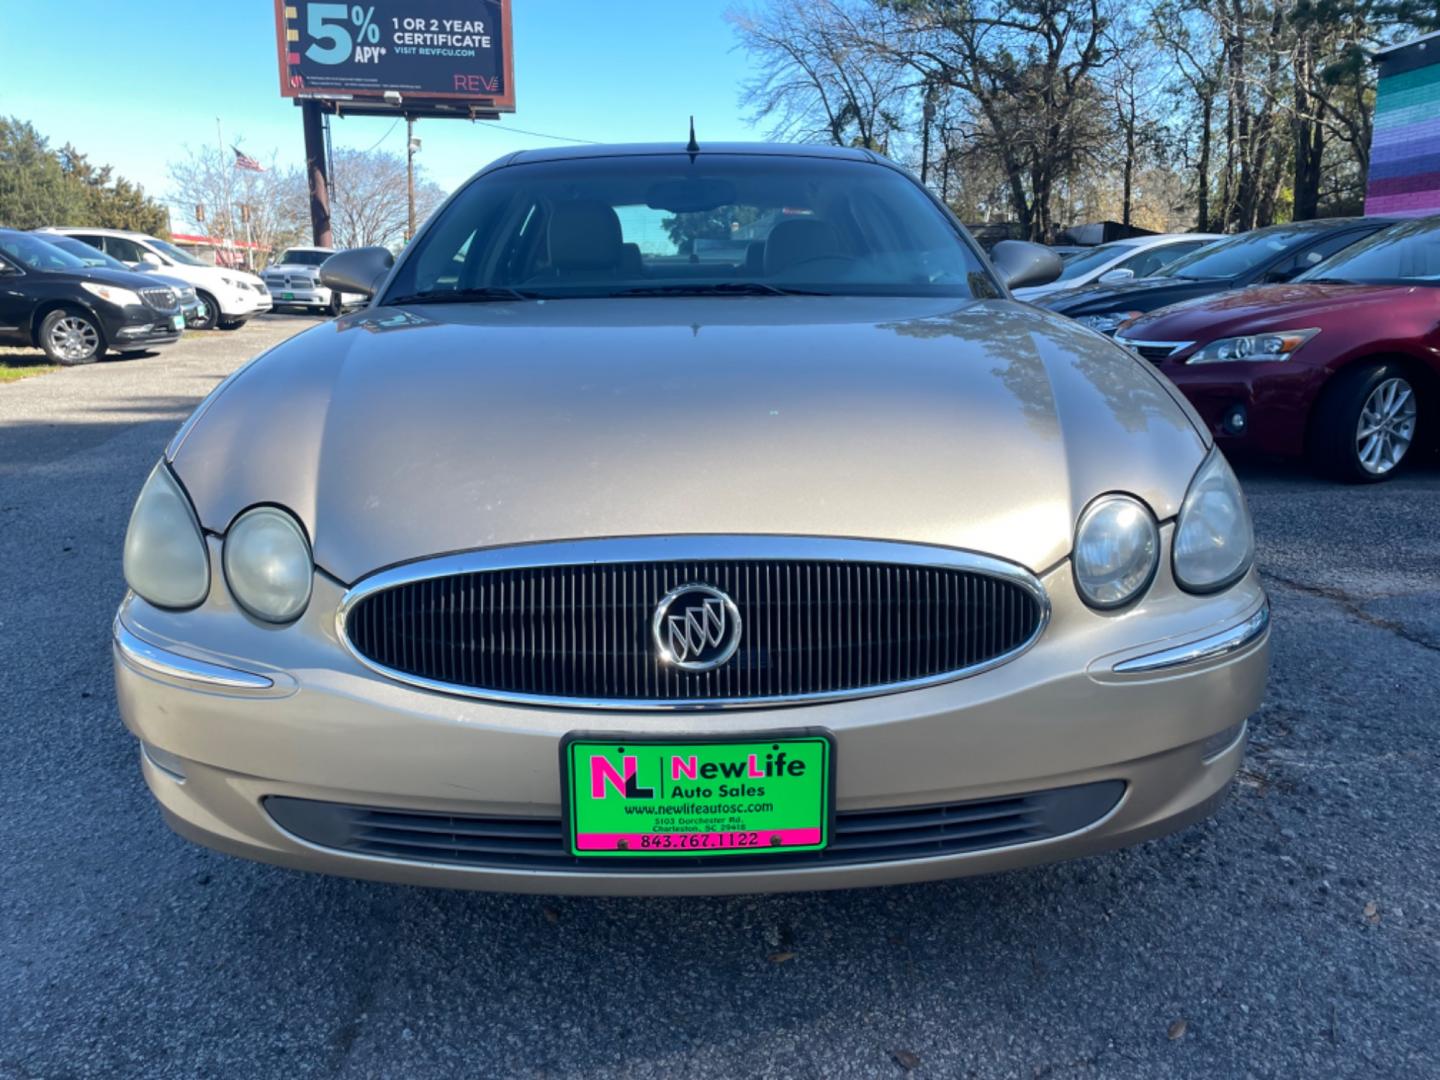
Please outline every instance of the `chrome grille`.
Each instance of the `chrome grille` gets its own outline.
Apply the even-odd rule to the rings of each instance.
[[[167,287],[147,287],[139,289],[139,293],[143,301],[149,306],[158,310],[169,310],[177,307],[178,299],[175,291]]]
[[[1117,335],[1115,340],[1120,344],[1130,349],[1144,359],[1157,363],[1180,351],[1191,343],[1187,342],[1159,342],[1131,340]]]
[[[559,817],[478,816],[347,805],[286,797],[267,797],[264,808],[283,829],[311,843],[357,855],[478,868],[576,872],[723,872],[803,865],[846,865],[962,854],[1057,838],[1089,826],[1111,812],[1125,790],[1123,780],[1110,780],[984,800],[837,813],[831,844],[821,851],[760,855],[605,859],[572,857],[566,849],[563,823]]]
[[[529,565],[426,573],[406,581],[404,568],[354,591],[341,615],[342,631],[357,655],[386,674],[435,688],[503,699],[612,707],[668,707],[772,703],[850,696],[921,685],[988,667],[1020,652],[1036,638],[1046,617],[1043,593],[1032,577],[1006,564],[948,551],[960,564],[817,558],[709,558]],[[693,582],[713,586],[733,598],[743,625],[738,649],[730,660],[710,672],[682,671],[660,659],[650,631],[656,606],[670,590]]]

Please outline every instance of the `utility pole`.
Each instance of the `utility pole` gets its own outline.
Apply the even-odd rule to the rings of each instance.
[[[406,242],[413,238],[416,229],[414,171],[414,155],[420,144],[414,135],[414,124],[413,117],[407,115],[407,179],[408,223],[406,235]]]
[[[302,113],[313,242],[318,247],[333,248],[329,193],[329,186],[320,106],[316,100],[305,100],[302,104]]]

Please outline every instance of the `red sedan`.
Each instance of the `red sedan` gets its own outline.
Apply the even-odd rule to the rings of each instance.
[[[1394,225],[1341,252],[1290,283],[1258,287],[1184,303],[1151,312],[1122,327],[1114,339],[1152,362],[1179,386],[1226,449],[1309,457],[1326,474],[1352,483],[1385,480],[1419,445],[1420,436],[1433,441],[1440,404],[1440,215]]]

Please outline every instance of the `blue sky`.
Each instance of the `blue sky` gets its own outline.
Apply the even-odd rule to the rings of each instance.
[[[269,0],[203,0],[199,3],[149,0],[0,0],[0,113],[31,121],[55,146],[70,141],[97,163],[107,163],[163,200],[169,189],[166,162],[183,154],[182,146],[215,145],[217,116],[226,140],[267,163],[274,152],[282,166],[304,162],[300,110],[279,96],[273,7]],[[481,165],[515,149],[563,144],[506,130],[512,127],[602,141],[682,140],[692,111],[701,139],[756,139],[764,132],[747,124],[738,101],[739,85],[751,72],[723,15],[733,0],[513,0],[517,112],[492,125],[454,120],[420,121],[416,128],[424,143],[419,160],[433,179],[450,191]],[[380,118],[349,118],[332,124],[336,145],[404,150],[404,125]]]

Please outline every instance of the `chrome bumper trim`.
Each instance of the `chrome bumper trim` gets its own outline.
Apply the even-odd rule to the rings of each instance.
[[[1146,673],[1216,659],[1241,650],[1261,637],[1268,629],[1270,617],[1268,600],[1251,616],[1243,622],[1220,632],[1198,640],[1117,663],[1112,670],[1118,674]]]
[[[122,659],[137,670],[224,690],[268,690],[274,688],[274,681],[265,676],[202,661],[158,647],[140,638],[130,631],[117,615],[113,625],[114,646]]]

